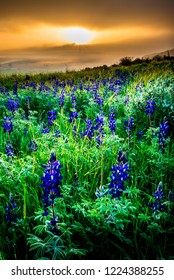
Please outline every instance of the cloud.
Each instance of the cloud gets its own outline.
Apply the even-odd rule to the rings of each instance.
[[[148,0],[136,0],[132,1],[128,0],[109,0],[105,1],[97,0],[93,1],[93,0],[84,1],[80,0],[66,0],[62,1],[56,0],[32,0],[28,1],[18,0],[6,0],[1,3],[1,8],[0,29],[7,28],[15,29],[15,25],[17,30],[17,26],[25,26],[29,23],[34,25],[38,23],[41,24],[48,24],[60,27],[79,25],[82,26],[95,29],[105,29],[113,27],[137,25],[137,24],[142,25],[151,26],[168,27],[170,30],[174,24],[173,19],[174,2],[171,0],[158,0],[154,1]]]

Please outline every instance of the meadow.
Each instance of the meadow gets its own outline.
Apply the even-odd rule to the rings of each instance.
[[[0,259],[32,259],[54,260],[61,259],[91,260],[96,259],[174,259],[174,147],[174,63],[166,60],[127,66],[98,67],[75,72],[0,76],[0,230]]]

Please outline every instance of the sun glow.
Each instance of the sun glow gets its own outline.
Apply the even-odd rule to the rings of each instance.
[[[90,42],[93,38],[93,32],[85,28],[77,27],[70,27],[68,28],[64,28],[62,31],[62,35],[63,37],[66,41],[78,44],[86,44]]]

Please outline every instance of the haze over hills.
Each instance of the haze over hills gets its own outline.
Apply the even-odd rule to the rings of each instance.
[[[174,48],[172,49],[157,53],[155,53],[143,56],[143,58],[147,58],[151,59],[156,56],[164,57],[165,56],[174,56]]]
[[[127,54],[125,46],[120,50],[119,46],[117,47],[112,44],[106,44],[105,46],[97,44],[95,45],[84,45],[68,44],[61,46],[49,46],[37,47],[22,49],[0,51],[0,73],[8,72],[12,73],[19,72],[51,72],[56,71],[77,70],[88,67],[93,67],[102,65],[106,64],[108,66],[119,62],[120,58],[127,56],[132,57],[133,59],[137,57],[137,48],[135,51],[132,45]],[[174,56],[174,49],[167,50],[160,52],[151,54],[141,55],[142,51],[140,47],[139,52],[139,58],[152,58],[157,55],[161,57],[168,56]]]

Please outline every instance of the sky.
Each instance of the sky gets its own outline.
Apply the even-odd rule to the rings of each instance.
[[[127,56],[136,57],[140,57],[149,54],[163,51],[174,48],[174,19],[173,15],[174,7],[174,1],[170,0],[109,0],[105,1],[93,0],[65,0],[61,1],[57,0],[32,0],[28,1],[20,0],[6,0],[1,3],[0,14],[0,63],[4,63],[8,59],[12,58],[18,60],[20,59],[34,61],[44,61],[45,64],[58,63],[61,65],[79,65],[83,66],[108,64],[114,64],[121,57]]]

